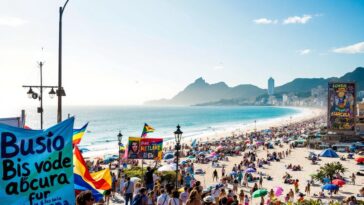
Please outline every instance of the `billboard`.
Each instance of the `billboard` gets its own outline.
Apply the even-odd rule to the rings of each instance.
[[[128,159],[142,159],[157,160],[161,160],[162,158],[163,139],[161,138],[149,138],[133,137],[129,137],[128,144],[128,151],[127,153]]]
[[[71,205],[75,203],[73,163],[72,140],[74,118],[70,118],[52,127],[45,130],[29,130],[0,124],[0,151],[1,149],[0,168],[0,194],[1,204],[17,204],[21,205],[28,204],[36,205],[67,204]]]
[[[356,96],[355,89],[355,83],[340,83],[334,82],[336,83],[329,83],[328,88],[328,129],[332,130],[341,131],[354,131],[355,127],[355,104],[356,106],[355,100]]]

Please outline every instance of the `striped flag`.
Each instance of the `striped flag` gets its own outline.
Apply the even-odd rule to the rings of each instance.
[[[145,122],[141,136],[142,137],[146,137],[148,132],[149,133],[156,131],[155,130],[155,129],[147,124]]]
[[[110,171],[108,168],[104,170],[92,173],[90,173],[82,156],[82,155],[77,146],[74,146],[73,160],[74,166],[74,184],[75,190],[89,190],[91,191],[96,202],[103,198],[103,195],[104,191],[111,189],[112,180],[111,176]]]
[[[75,145],[79,144],[85,132],[88,125],[88,123],[86,123],[82,128],[78,129],[73,129],[73,145]]]

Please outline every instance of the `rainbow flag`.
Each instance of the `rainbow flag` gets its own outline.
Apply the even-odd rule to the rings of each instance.
[[[155,129],[154,128],[150,126],[145,123],[143,129],[141,136],[142,137],[146,137],[147,136],[147,132],[148,133],[154,132]]]
[[[103,198],[103,195],[104,191],[111,189],[112,179],[110,172],[108,168],[104,170],[93,173],[90,173],[82,156],[82,155],[77,146],[74,146],[73,156],[74,170],[74,184],[75,190],[90,190],[92,193],[96,201],[98,201]]]
[[[78,129],[73,129],[73,145],[75,145],[79,144],[85,132],[88,125],[88,123],[86,123],[82,128]]]

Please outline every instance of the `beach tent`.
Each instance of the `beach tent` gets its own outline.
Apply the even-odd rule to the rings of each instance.
[[[339,156],[335,151],[330,148],[323,150],[320,154],[319,156],[323,157],[338,158]]]
[[[169,153],[165,154],[166,155],[162,158],[165,160],[171,159],[174,158],[174,154],[172,153]]]

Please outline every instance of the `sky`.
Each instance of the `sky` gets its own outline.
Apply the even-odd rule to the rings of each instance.
[[[148,100],[172,97],[196,79],[202,77],[209,83],[226,82],[230,87],[242,84],[253,84],[267,89],[267,78],[274,77],[276,86],[282,85],[298,77],[324,77],[341,76],[359,66],[364,66],[364,1],[317,1],[313,0],[303,1],[272,1],[249,0],[245,1],[231,0],[227,1],[213,0],[155,0],[151,1],[131,0],[70,0],[63,15],[63,85],[67,95],[63,100],[64,105],[139,105]],[[0,0],[0,86],[1,116],[19,113],[20,109],[38,106],[38,101],[27,98],[27,90],[21,85],[39,84],[39,69],[36,62],[44,61],[43,74],[43,85],[58,85],[58,36],[59,6],[63,5],[66,0]],[[57,100],[44,96],[44,105],[56,105]]]

